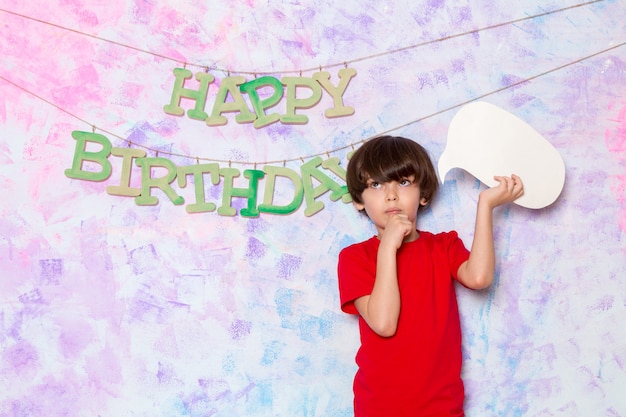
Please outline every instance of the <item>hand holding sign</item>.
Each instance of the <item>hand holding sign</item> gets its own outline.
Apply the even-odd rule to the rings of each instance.
[[[512,114],[494,105],[484,102],[474,102],[463,107],[455,116],[449,126],[447,144],[445,149],[439,160],[438,167],[440,179],[443,183],[446,173],[453,168],[462,168],[491,188],[498,184],[493,176],[518,174],[524,184],[524,195],[514,202],[520,206],[534,209],[543,208],[553,203],[560,194],[564,185],[565,173],[564,163],[558,151],[532,127]]]

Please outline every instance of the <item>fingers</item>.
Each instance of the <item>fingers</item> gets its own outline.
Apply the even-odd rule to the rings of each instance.
[[[516,199],[523,195],[524,191],[523,183],[520,177],[514,174],[513,173],[511,177],[512,178],[514,185],[514,189],[513,191]]]
[[[516,199],[523,195],[523,183],[520,177],[514,174],[512,174],[510,178],[507,181],[507,188],[510,192],[512,196]]]
[[[510,177],[506,176],[494,176],[494,180],[495,180],[499,183],[496,188],[501,190],[505,201],[513,201],[522,196],[524,191],[523,183],[521,179],[518,175],[512,174]]]
[[[513,173],[510,177],[506,176],[494,176],[494,180],[495,180],[502,185],[503,185],[507,188],[514,187],[519,187],[523,188],[523,183],[520,177],[514,174]]]
[[[394,246],[396,249],[400,247],[405,237],[409,236],[413,230],[413,225],[406,215],[400,214],[394,214],[389,217],[387,224],[382,235],[382,242],[386,242]]]
[[[405,214],[394,214],[389,218],[389,223],[395,223],[398,228],[402,231],[404,236],[406,236],[410,234],[412,230],[412,223]]]

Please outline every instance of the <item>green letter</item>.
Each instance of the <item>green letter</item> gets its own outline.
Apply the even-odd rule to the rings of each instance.
[[[322,163],[321,157],[316,157],[301,166],[302,180],[304,188],[305,199],[307,207],[304,212],[305,216],[309,217],[323,209],[325,204],[313,200],[328,191],[332,190],[330,197],[331,201],[336,201],[347,192],[347,186],[341,186],[325,174],[316,168]],[[313,189],[312,176],[322,184]]]
[[[156,187],[161,189],[175,205],[180,205],[184,203],[184,197],[178,196],[170,185],[176,177],[177,171],[176,166],[169,159],[158,157],[153,158],[141,158],[136,160],[136,165],[142,168],[142,182],[141,195],[135,198],[136,205],[154,205],[158,204],[158,198],[150,195],[151,188]],[[166,176],[154,178],[151,176],[153,167],[158,167],[165,168],[167,172]]]
[[[130,188],[131,167],[133,158],[141,158],[145,157],[146,153],[143,149],[123,148],[113,147],[111,153],[114,155],[123,157],[122,171],[119,186],[107,186],[106,191],[109,195],[128,196],[135,197],[141,195],[141,189],[137,188]]]
[[[231,206],[232,197],[243,197],[248,199],[247,208],[241,209],[240,214],[245,217],[255,217],[260,214],[256,206],[257,197],[258,181],[264,176],[264,172],[260,170],[244,170],[244,177],[250,180],[250,188],[237,188],[233,187],[233,178],[239,176],[239,170],[232,168],[221,168],[219,174],[225,178],[223,192],[222,206],[217,209],[218,214],[228,216],[234,216],[237,210]]]
[[[352,77],[356,76],[356,70],[351,68],[344,68],[339,71],[339,75],[340,81],[337,87],[333,86],[330,81],[330,74],[325,71],[318,72],[313,74],[313,78],[318,81],[325,90],[333,97],[334,107],[325,111],[325,116],[331,118],[351,115],[354,114],[354,108],[350,106],[344,106],[343,104],[342,97]]]
[[[283,96],[283,87],[280,81],[274,77],[269,76],[265,76],[250,81],[243,84],[240,87],[241,92],[249,94],[249,96],[258,119],[254,121],[254,127],[258,128],[266,126],[279,120],[280,118],[279,113],[265,114],[265,110],[274,106],[278,103]],[[261,101],[257,90],[264,86],[272,86],[274,89],[274,93],[269,97]]]
[[[193,175],[195,193],[196,203],[187,205],[185,210],[189,213],[208,212],[214,211],[216,207],[215,203],[205,202],[204,178],[203,173],[211,173],[211,181],[213,185],[217,185],[219,182],[219,165],[216,163],[209,163],[207,164],[201,164],[191,165],[184,167],[178,167],[178,185],[182,188],[186,187],[187,183],[186,175],[191,174]]]
[[[328,169],[340,178],[345,182],[346,180],[346,170],[342,168],[339,164],[339,158],[335,157],[322,161],[322,168]],[[343,187],[345,194],[343,194],[341,198],[344,203],[348,203],[352,201],[352,197],[350,196],[347,187]]]
[[[263,203],[258,208],[260,212],[264,212],[276,214],[289,214],[297,210],[300,206],[302,202],[304,192],[303,189],[302,181],[295,171],[285,167],[265,166],[264,170],[267,175],[267,177]],[[290,179],[294,187],[294,196],[292,200],[289,204],[281,206],[273,205],[273,200],[276,178],[278,176]]]
[[[108,160],[112,147],[111,143],[105,136],[95,133],[80,131],[72,131],[72,137],[77,140],[72,168],[64,171],[65,175],[70,178],[94,181],[103,181],[110,177],[112,169],[111,163]],[[89,161],[101,165],[101,171],[97,172],[85,171],[82,169],[84,161]],[[87,142],[96,143],[101,144],[102,148],[99,152],[90,152],[86,151]]]
[[[280,117],[281,123],[292,124],[304,124],[308,122],[308,117],[304,115],[297,115],[294,111],[298,108],[302,108],[304,109],[314,107],[320,100],[322,95],[322,91],[319,83],[310,78],[298,77],[283,77],[281,81],[287,88],[287,97],[286,114]],[[305,99],[296,99],[296,95],[297,87],[304,87],[309,88],[312,92],[311,96]]]
[[[246,123],[254,121],[256,117],[249,109],[238,87],[238,86],[246,81],[242,75],[237,77],[227,77],[222,79],[214,105],[212,112],[210,117],[206,119],[206,124],[210,126],[227,125],[227,118],[221,114],[227,112],[241,112],[235,118],[236,122],[241,123]],[[226,101],[229,92],[234,100],[231,102],[226,102]]]
[[[183,97],[195,100],[195,105],[194,109],[188,111],[188,116],[193,119],[201,120],[205,120],[208,116],[204,110],[205,105],[208,92],[208,86],[214,80],[214,76],[208,73],[202,72],[195,73],[196,80],[200,82],[199,90],[195,90],[187,89],[183,87],[185,80],[191,78],[192,72],[186,69],[176,68],[173,71],[176,78],[171,99],[170,104],[164,106],[163,109],[165,113],[172,115],[180,116],[184,114],[184,110],[180,106],[181,97]]]

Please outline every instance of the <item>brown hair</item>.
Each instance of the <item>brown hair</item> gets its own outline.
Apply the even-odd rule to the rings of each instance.
[[[403,137],[389,136],[379,136],[368,141],[355,151],[348,164],[346,176],[346,181],[349,192],[354,202],[362,204],[361,194],[367,187],[368,180],[379,182],[399,181],[413,175],[420,189],[421,198],[425,198],[428,205],[436,194],[439,184],[436,172],[427,151],[421,145],[414,141]]]

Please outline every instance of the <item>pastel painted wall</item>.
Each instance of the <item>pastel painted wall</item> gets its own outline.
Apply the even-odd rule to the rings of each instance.
[[[160,189],[151,189],[159,204],[139,206],[133,197],[107,193],[107,188],[122,183],[122,158],[111,156],[112,174],[102,182],[67,177],[77,151],[73,131],[95,132],[109,139],[114,147],[141,150],[183,166],[216,160],[220,168],[251,169],[275,166],[297,171],[314,157],[339,159],[342,168],[353,145],[385,131],[422,142],[436,161],[445,148],[448,125],[462,104],[479,99],[496,105],[528,122],[558,150],[566,165],[566,186],[556,203],[538,211],[513,205],[496,211],[497,276],[493,287],[480,293],[459,289],[468,416],[626,416],[626,337],[623,324],[626,313],[626,9],[621,1],[419,1],[137,1],[91,2],[78,0],[17,2],[0,2],[0,185],[0,416],[277,416],[351,417],[351,388],[358,337],[355,319],[340,313],[336,280],[336,257],[342,247],[373,235],[375,229],[346,202],[332,200],[330,191],[314,197],[324,208],[307,217],[305,201],[294,213],[241,216],[248,200],[233,197],[234,217],[211,211],[188,213],[185,207],[195,199],[193,186],[171,185],[186,203],[176,206]],[[317,105],[297,112],[310,118],[306,124],[275,123],[259,128],[235,120],[237,113],[224,113],[229,122],[220,126],[163,112],[172,95],[175,67],[214,74],[205,107],[210,113],[220,84],[229,75],[252,80],[261,75],[310,77],[321,69],[336,83],[338,70],[347,67],[357,70],[342,99],[356,110],[352,116],[329,118],[323,112],[334,105],[326,91]],[[458,168],[448,175],[437,200],[419,221],[420,228],[433,231],[457,229],[467,245],[471,244],[476,201],[483,184]],[[277,178],[275,204],[286,204],[295,192],[289,180]],[[224,177],[216,184],[205,181],[206,200],[222,206]],[[129,189],[142,186],[141,169],[133,163]],[[263,201],[267,178],[259,179],[259,204]],[[247,188],[247,178],[234,178],[234,187]],[[340,186],[342,177],[320,167]],[[194,102],[183,98],[181,107],[191,110]],[[273,110],[287,112],[284,99]]]

